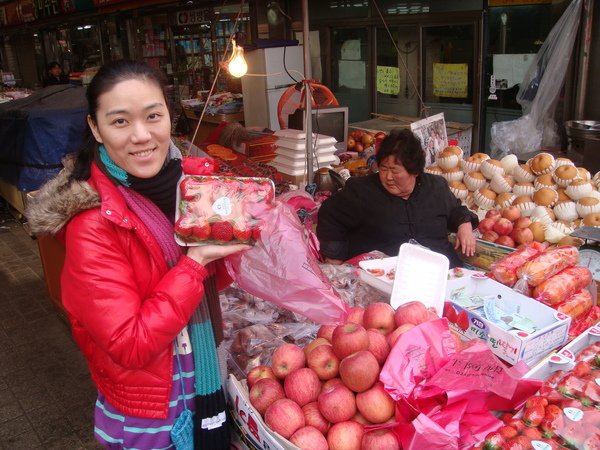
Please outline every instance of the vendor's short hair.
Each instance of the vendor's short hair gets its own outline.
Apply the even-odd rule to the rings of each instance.
[[[56,67],[62,68],[62,67],[58,62],[54,61],[48,64],[47,70],[49,71],[55,68]]]
[[[396,129],[391,131],[389,135],[382,141],[378,152],[376,158],[377,163],[380,164],[385,159],[390,156],[394,156],[404,167],[409,174],[419,174],[424,171],[426,157],[419,140],[409,129]]]

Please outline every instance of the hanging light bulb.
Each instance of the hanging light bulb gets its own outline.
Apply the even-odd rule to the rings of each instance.
[[[239,78],[246,74],[248,69],[247,64],[244,58],[243,48],[237,45],[234,39],[233,44],[232,56],[228,64],[228,69],[231,75],[235,77]]]

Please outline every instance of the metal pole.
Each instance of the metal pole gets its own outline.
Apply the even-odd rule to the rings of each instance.
[[[582,42],[580,48],[580,57],[578,70],[577,83],[578,87],[576,95],[575,112],[575,119],[584,119],[586,102],[589,72],[593,16],[594,0],[586,0],[583,2],[582,25],[581,38]]]
[[[312,134],[312,98],[309,80],[311,77],[310,50],[309,43],[309,27],[308,4],[308,0],[302,0],[303,26],[303,43],[304,75],[305,81],[303,86],[305,95],[305,118],[306,146],[307,168],[307,184],[311,184],[313,181],[313,157]]]

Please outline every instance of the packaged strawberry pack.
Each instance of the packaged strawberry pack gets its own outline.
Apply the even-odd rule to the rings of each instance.
[[[177,205],[175,229],[176,240],[181,245],[227,244],[244,243],[253,244],[260,235],[260,221],[257,216],[272,205],[275,190],[273,182],[266,178],[248,178],[228,176],[212,176],[184,175],[180,181],[177,193]]]

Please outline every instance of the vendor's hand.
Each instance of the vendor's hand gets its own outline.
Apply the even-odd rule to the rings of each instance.
[[[462,253],[467,256],[473,256],[475,252],[476,244],[476,240],[474,235],[471,223],[467,222],[459,225],[456,235],[456,239],[455,250],[460,248]]]
[[[188,247],[187,256],[204,266],[211,262],[226,256],[228,256],[238,252],[252,248],[252,246],[244,244],[224,245],[215,245],[212,244],[208,245]]]
[[[325,257],[325,263],[330,264],[337,265],[341,265],[343,262],[343,260],[328,258],[329,257]]]

